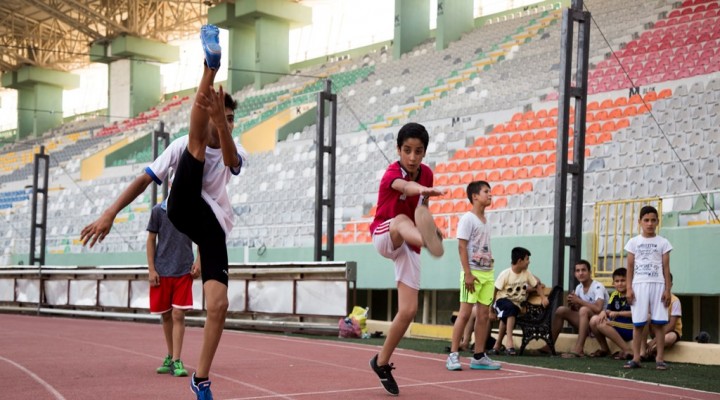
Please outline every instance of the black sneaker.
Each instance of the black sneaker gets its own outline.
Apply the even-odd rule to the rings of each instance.
[[[393,364],[390,364],[382,366],[377,366],[377,359],[378,355],[375,355],[370,361],[370,365],[373,370],[378,376],[382,385],[387,392],[391,395],[395,396],[399,395],[399,389],[396,382],[393,377],[391,371],[394,369]]]

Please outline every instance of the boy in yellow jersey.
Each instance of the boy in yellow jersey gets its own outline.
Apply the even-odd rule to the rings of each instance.
[[[625,359],[633,354],[627,342],[632,340],[633,334],[632,314],[630,305],[627,301],[626,295],[626,278],[627,272],[626,268],[618,268],[613,273],[613,285],[616,289],[610,296],[606,309],[591,318],[590,323],[590,327],[601,348],[590,355],[593,357],[604,357],[610,354],[610,350],[607,341],[608,338],[622,350],[614,357],[617,359]]]

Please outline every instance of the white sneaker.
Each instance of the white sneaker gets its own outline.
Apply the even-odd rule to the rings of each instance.
[[[454,353],[450,353],[447,359],[446,364],[446,368],[451,371],[455,371],[462,370],[462,368],[461,364],[459,360],[459,353],[457,352],[452,352]]]
[[[501,363],[491,360],[487,355],[478,360],[473,357],[470,363],[470,369],[487,370],[497,370],[501,368]]]

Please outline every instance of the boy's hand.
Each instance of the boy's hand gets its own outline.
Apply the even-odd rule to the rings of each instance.
[[[161,286],[160,285],[160,279],[159,275],[155,270],[151,270],[150,272],[149,270],[149,280],[150,286],[155,287]]]
[[[193,279],[195,279],[199,277],[201,273],[201,267],[199,263],[198,262],[194,262],[191,268],[191,272],[190,272]]]
[[[671,302],[671,294],[669,290],[665,290],[662,295],[661,297],[661,301],[662,301],[665,307],[669,307]]]
[[[489,309],[489,321],[493,321],[497,320],[497,315],[495,311],[491,306]]]
[[[627,289],[626,293],[626,297],[628,304],[632,305],[633,303],[634,305],[635,301],[634,291],[631,287]]]
[[[545,309],[546,308],[549,306],[549,301],[547,297],[543,297],[542,300],[542,305]]]
[[[82,229],[80,239],[84,247],[89,241],[90,243],[89,247],[92,248],[97,241],[102,242],[104,238],[110,231],[114,220],[114,216],[102,214],[99,218]]]
[[[446,192],[442,189],[433,187],[428,187],[430,188],[424,188],[421,192],[421,193],[424,197],[439,196],[443,196]]]
[[[476,277],[471,274],[465,274],[464,279],[465,286],[469,293],[474,293],[475,291],[475,282],[479,282],[478,278]]]
[[[205,110],[215,125],[217,127],[227,123],[225,113],[225,108],[224,101],[225,95],[222,86],[220,86],[218,91],[216,91],[211,87],[207,94],[200,92],[197,94],[196,105]]]

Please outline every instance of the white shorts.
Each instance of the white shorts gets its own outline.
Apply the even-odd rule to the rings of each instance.
[[[658,325],[663,325],[668,323],[668,311],[662,301],[662,297],[665,287],[664,283],[648,282],[642,282],[638,283],[633,283],[632,286],[635,296],[635,302],[631,306],[633,326],[638,327],[646,326],[649,314],[651,324]]]
[[[376,232],[383,232],[372,235],[373,245],[383,257],[393,260],[395,265],[395,276],[396,282],[400,282],[416,290],[420,290],[420,255],[414,251],[405,243],[395,249],[393,245],[388,227],[391,220],[384,222],[376,228]]]

